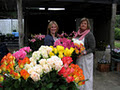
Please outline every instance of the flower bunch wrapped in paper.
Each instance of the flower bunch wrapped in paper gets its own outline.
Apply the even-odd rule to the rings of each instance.
[[[56,40],[54,44],[54,47],[58,48],[56,47],[60,46],[58,47],[63,46],[61,48],[65,49],[65,51],[63,52],[59,52],[59,56],[61,53],[61,57],[63,53],[66,52],[68,53],[66,54],[70,53],[69,54],[70,55],[66,55],[72,57],[73,61],[74,59],[73,63],[77,62],[76,61],[76,58],[81,55],[85,52],[85,48],[83,42],[82,42],[77,39],[73,38],[72,40],[67,38],[61,38],[57,40]],[[65,53],[64,55],[66,56]],[[71,51],[72,52],[70,52],[70,51]]]
[[[29,45],[32,50],[33,51],[34,51],[38,50],[41,45],[44,45],[44,41],[45,35],[39,34],[34,34],[36,35],[31,35],[31,37],[33,38],[29,39]]]
[[[75,47],[75,50],[76,54],[80,55],[80,54],[84,53],[85,49],[84,44],[83,42],[75,38],[72,39]]]
[[[13,90],[18,89],[25,89],[30,90],[28,89],[36,90],[36,89],[40,90],[44,89],[45,90],[50,90],[48,89],[54,90],[58,89],[59,90],[77,89],[77,85],[83,85],[85,82],[85,80],[82,69],[78,66],[74,64],[72,64],[72,58],[70,57],[73,51],[69,49],[66,49],[69,51],[64,51],[64,49],[62,46],[58,46],[55,48],[54,48],[51,46],[42,46],[36,51],[34,51],[30,57],[31,58],[28,58],[26,53],[30,52],[32,50],[29,48],[23,48],[13,54],[9,53],[5,56],[3,58],[1,61],[0,72],[1,73],[0,77],[0,81],[5,89],[9,89],[8,88]],[[60,54],[64,52],[63,56]],[[70,51],[70,53],[67,52]]]

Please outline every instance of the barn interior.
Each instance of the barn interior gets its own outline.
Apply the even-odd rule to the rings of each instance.
[[[46,34],[47,28],[49,21],[54,20],[58,23],[59,27],[59,32],[57,33],[62,33],[63,31],[69,34],[70,33],[74,30],[75,31],[79,30],[78,29],[80,19],[84,17],[89,18],[91,23],[91,29],[95,37],[96,41],[97,42],[104,41],[108,44],[110,44],[111,36],[111,20],[113,12],[112,9],[113,11],[112,7],[113,3],[117,3],[117,9],[116,14],[120,14],[120,1],[118,0],[77,0],[22,0],[22,10],[24,22],[24,29],[25,39],[25,43],[28,43],[28,39],[30,38],[31,34],[37,34],[41,33],[42,34]],[[8,18],[16,18],[18,17],[17,8],[17,4],[16,0],[11,0],[11,2],[8,1],[10,0],[0,0],[0,17],[1,19]],[[50,8],[64,8],[64,10],[47,10]],[[40,10],[40,8],[44,8],[44,10]]]

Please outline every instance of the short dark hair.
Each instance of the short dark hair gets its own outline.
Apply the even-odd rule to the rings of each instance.
[[[83,17],[80,21],[80,24],[84,21],[88,22],[87,23],[87,29],[90,29],[91,28],[90,25],[89,19],[88,19],[84,17],[84,19]]]

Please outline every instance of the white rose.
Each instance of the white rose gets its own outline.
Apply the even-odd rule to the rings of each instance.
[[[43,67],[40,65],[36,65],[34,68],[35,72],[36,72],[40,75],[44,74],[43,73]]]
[[[31,63],[32,61],[36,61],[32,56],[30,59]]]
[[[46,59],[42,59],[39,61],[40,65],[48,64],[47,63]]]
[[[41,56],[39,51],[35,51],[34,53],[33,51],[32,57],[37,60],[39,60]]]
[[[47,46],[42,45],[39,49],[40,52],[44,50],[46,50]]]
[[[39,80],[40,80],[40,75],[38,73],[34,72],[32,72],[30,76],[35,82]]]
[[[31,72],[35,72],[33,68],[29,68],[31,69],[28,69],[28,73],[31,74],[33,73]]]
[[[30,64],[32,66],[34,66],[38,63],[36,61],[32,61]]]
[[[51,67],[46,64],[44,66],[43,64],[44,73],[47,73],[51,71],[53,69]]]
[[[48,54],[46,50],[43,50],[40,52],[43,58],[48,58]]]
[[[26,70],[30,69],[31,67],[32,69],[32,65],[30,64],[26,64],[24,68]]]
[[[57,56],[52,56],[51,58],[55,61],[62,60]]]
[[[50,54],[48,53],[52,52],[52,48],[51,47],[47,47],[47,53]]]
[[[55,64],[54,65],[54,60],[51,58],[47,59],[47,61],[48,65],[52,67],[53,68]]]
[[[56,63],[55,70],[60,71],[62,67],[61,65],[57,65]]]
[[[74,41],[72,42],[79,44],[77,45],[83,44],[84,46],[84,43],[78,39],[76,38],[71,39]]]
[[[59,70],[58,71],[63,67],[63,62],[61,61],[59,61],[55,63],[55,70]]]

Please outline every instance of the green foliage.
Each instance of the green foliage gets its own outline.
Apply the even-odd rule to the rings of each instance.
[[[120,48],[120,42],[116,42],[115,40],[115,48]]]
[[[42,79],[36,82],[33,81],[32,78],[27,78],[29,79],[25,80],[22,78],[18,80],[19,79],[13,79],[12,77],[10,78],[11,77],[7,78],[6,76],[6,80],[2,83],[2,86],[4,86],[4,90],[78,90],[75,83],[74,82],[68,83],[67,82],[62,76],[59,76],[55,70],[52,71],[46,74],[42,77],[40,78]]]
[[[18,80],[19,79],[14,79],[11,77],[12,78],[8,77],[4,77],[7,79],[2,83],[2,87],[3,85],[4,90],[35,90],[36,86],[37,88],[37,83],[36,83],[30,78],[27,80],[25,80],[22,78]]]
[[[9,37],[14,37],[14,35],[9,33],[7,33],[6,36]]]
[[[115,40],[120,40],[120,28],[115,28]]]
[[[117,15],[116,17],[116,21],[115,26],[116,28],[120,28],[120,15]]]

